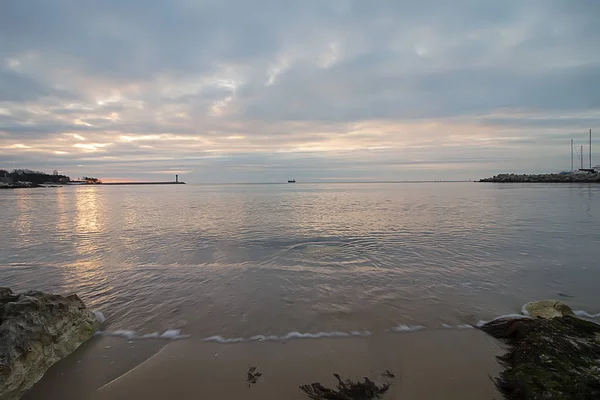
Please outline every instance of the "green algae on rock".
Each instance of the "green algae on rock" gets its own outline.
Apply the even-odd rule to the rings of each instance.
[[[585,399],[600,399],[600,324],[566,315],[548,319],[542,318],[502,318],[489,322],[481,327],[483,331],[505,342],[510,345],[509,352],[497,358],[506,368],[495,381],[498,388],[507,399],[539,400],[546,399],[560,400]]]

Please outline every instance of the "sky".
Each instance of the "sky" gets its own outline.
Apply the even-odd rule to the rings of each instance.
[[[554,172],[570,168],[570,138],[587,153],[588,128],[600,129],[600,0],[425,0],[415,1],[393,0],[208,0],[5,0],[0,3],[0,169],[24,168],[65,173],[73,178],[85,175],[110,180],[172,180],[176,174],[189,183],[309,181],[447,180],[480,178],[503,172]]]

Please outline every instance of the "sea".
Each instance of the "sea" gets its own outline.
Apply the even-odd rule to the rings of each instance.
[[[600,311],[600,185],[572,184],[411,183],[299,183],[271,184],[139,186],[73,186],[0,191],[0,286],[9,286],[15,291],[40,290],[63,294],[77,293],[89,308],[104,316],[103,334],[130,338],[159,337],[168,338],[195,337],[222,342],[338,336],[366,336],[388,331],[469,328],[503,314],[518,313],[526,302],[553,298],[567,303],[581,315],[597,318]]]

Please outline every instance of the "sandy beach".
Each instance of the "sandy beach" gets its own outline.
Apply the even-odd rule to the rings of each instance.
[[[96,389],[115,379],[133,369],[155,354],[170,342],[158,340],[143,340],[131,342],[118,337],[103,337],[97,336],[82,345],[72,354],[51,367],[36,385],[24,395],[23,400],[80,400],[93,398]]]
[[[501,399],[490,378],[501,370],[494,357],[503,351],[496,341],[475,329],[440,329],[406,333],[386,333],[363,338],[333,338],[292,340],[283,342],[253,342],[226,344],[210,343],[192,338],[174,341],[147,340],[129,341],[120,338],[100,337],[82,347],[71,356],[54,366],[46,375],[26,396],[25,400],[84,399],[104,400],[133,399],[267,399],[308,399],[307,395],[299,389],[300,385],[318,382],[333,388],[336,382],[333,374],[338,373],[342,378],[359,379],[365,376],[380,384],[391,383],[391,387],[384,399]],[[246,373],[252,365],[262,374],[255,384],[247,384]],[[387,369],[394,374],[394,378],[382,376]]]

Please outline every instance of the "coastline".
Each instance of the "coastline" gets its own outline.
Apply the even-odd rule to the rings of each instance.
[[[486,183],[600,183],[600,173],[555,173],[551,174],[501,174],[488,178],[480,179],[479,182]]]
[[[274,342],[255,342],[220,344],[193,338],[173,341],[149,340],[128,341],[118,338],[97,337],[67,358],[55,365],[23,399],[29,400],[80,399],[114,400],[136,398],[149,400],[166,398],[181,399],[213,398],[228,399],[309,399],[298,386],[318,382],[329,387],[335,387],[334,373],[338,373],[344,379],[361,379],[367,377],[377,383],[392,383],[385,399],[412,399],[435,398],[472,400],[501,398],[489,376],[497,376],[501,369],[495,358],[504,351],[500,343],[477,329],[440,329],[427,331],[382,334],[370,337],[303,339]],[[247,370],[254,365],[263,375],[258,378],[256,384],[249,384],[246,380]],[[382,376],[386,370],[392,371],[395,377]]]
[[[35,184],[31,185],[0,185],[0,189],[21,189],[44,188],[53,188],[71,186],[113,186],[136,185],[185,185],[185,182],[109,182],[107,183],[96,183],[92,184],[84,183],[70,183],[64,184],[42,185]]]

